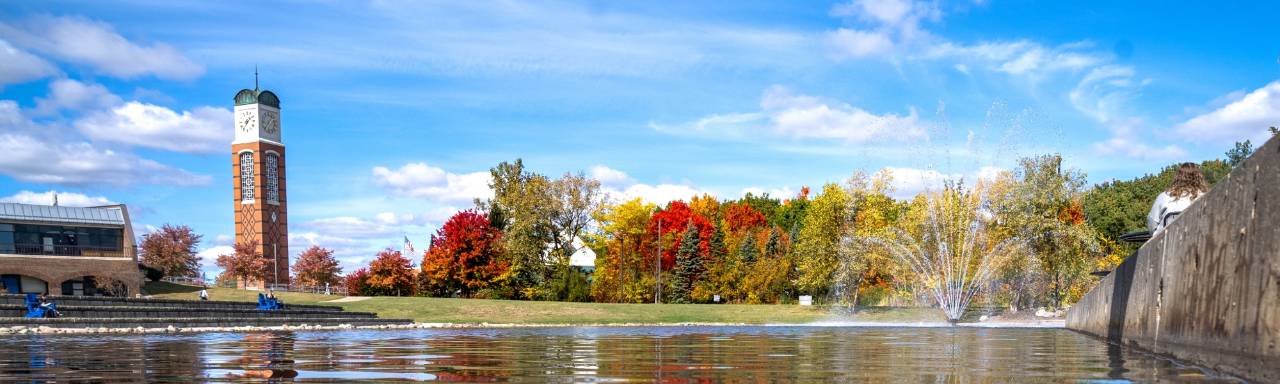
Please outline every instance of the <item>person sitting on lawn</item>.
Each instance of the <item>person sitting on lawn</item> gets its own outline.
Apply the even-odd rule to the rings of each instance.
[[[206,287],[202,287],[200,291],[199,290],[199,295],[200,301],[207,301],[209,300],[209,296]]]
[[[1208,192],[1209,187],[1199,166],[1193,163],[1182,163],[1177,168],[1173,182],[1168,189],[1157,196],[1147,218],[1147,228],[1154,234],[1163,229],[1171,222],[1173,218],[1187,208],[1198,197]]]

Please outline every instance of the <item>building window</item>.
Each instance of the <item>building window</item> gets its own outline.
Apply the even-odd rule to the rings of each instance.
[[[241,201],[250,201],[254,200],[254,161],[252,152],[245,152],[240,155]]]
[[[278,163],[278,156],[273,153],[267,153],[265,159],[265,168],[266,186],[267,200],[271,203],[279,203]]]

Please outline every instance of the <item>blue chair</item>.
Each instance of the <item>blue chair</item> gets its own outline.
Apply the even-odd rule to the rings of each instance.
[[[258,293],[258,302],[257,309],[262,310],[266,310],[271,309],[267,297],[261,293]]]
[[[27,318],[41,318],[45,317],[45,313],[44,308],[41,307],[39,299],[35,293],[26,293],[25,303],[27,311],[24,317]]]

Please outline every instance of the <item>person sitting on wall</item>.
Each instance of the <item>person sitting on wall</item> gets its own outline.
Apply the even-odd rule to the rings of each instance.
[[[1177,167],[1173,182],[1168,189],[1157,196],[1149,214],[1147,218],[1147,228],[1153,234],[1165,228],[1173,219],[1190,205],[1198,197],[1208,192],[1209,188],[1199,166],[1193,163],[1182,163]]]
[[[55,304],[47,300],[47,298],[44,294],[40,294],[39,297],[40,308],[43,310],[44,317],[49,318],[53,318],[60,317],[61,313],[57,310]]]
[[[207,290],[207,288],[202,286],[201,290],[199,292],[199,297],[200,301],[207,301],[209,300],[209,296]]]

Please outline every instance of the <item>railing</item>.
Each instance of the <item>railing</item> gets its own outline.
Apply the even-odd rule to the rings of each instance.
[[[128,256],[123,249],[94,246],[64,245],[24,244],[0,244],[0,253],[9,253],[21,255],[52,256],[72,256],[95,257],[116,257],[123,258]]]

